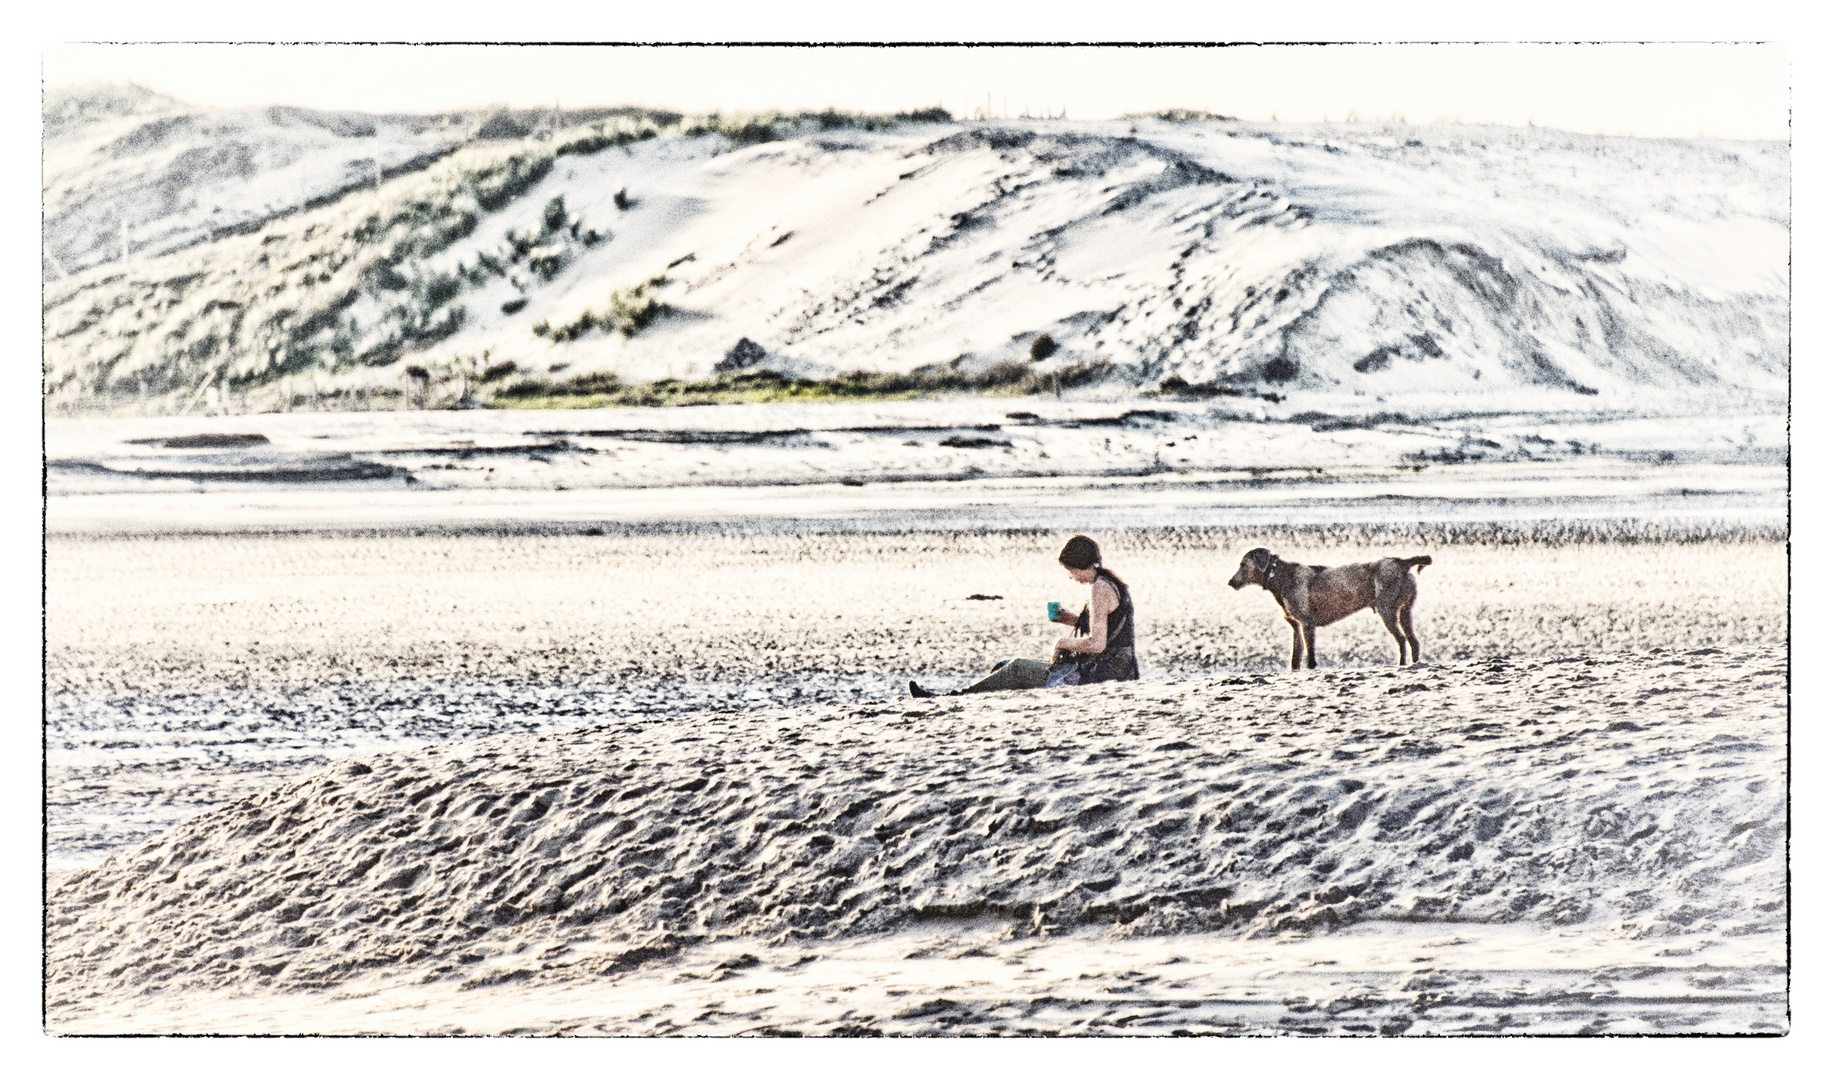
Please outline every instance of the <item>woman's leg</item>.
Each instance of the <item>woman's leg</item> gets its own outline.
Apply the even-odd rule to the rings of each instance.
[[[1001,665],[984,678],[954,693],[971,693],[1006,690],[1044,688],[1048,665],[1038,661],[1026,659],[1015,659]]]

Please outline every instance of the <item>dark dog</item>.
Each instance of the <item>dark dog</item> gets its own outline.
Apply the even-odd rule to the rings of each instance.
[[[1411,610],[1419,590],[1410,569],[1432,564],[1432,557],[1424,555],[1403,559],[1388,558],[1330,568],[1289,563],[1262,547],[1247,552],[1229,583],[1236,591],[1249,584],[1261,585],[1274,596],[1293,632],[1291,667],[1295,671],[1300,668],[1301,650],[1308,667],[1315,668],[1315,628],[1333,623],[1365,608],[1374,608],[1399,646],[1399,664],[1406,665],[1409,643],[1415,664],[1419,659],[1419,644],[1412,627]]]

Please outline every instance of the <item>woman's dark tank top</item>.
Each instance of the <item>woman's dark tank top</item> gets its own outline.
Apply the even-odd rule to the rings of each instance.
[[[1129,588],[1115,576],[1103,568],[1097,570],[1098,579],[1107,581],[1118,593],[1118,605],[1107,617],[1107,640],[1103,653],[1082,662],[1082,683],[1138,679],[1135,646],[1135,622]],[[1090,609],[1085,605],[1075,625],[1076,633],[1087,634],[1090,628]]]

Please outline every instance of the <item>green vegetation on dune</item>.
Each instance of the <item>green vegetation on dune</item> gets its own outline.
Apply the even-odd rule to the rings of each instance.
[[[863,114],[840,111],[830,108],[817,112],[713,113],[681,120],[679,132],[687,136],[715,134],[724,136],[736,145],[752,145],[822,131],[849,129],[868,131],[887,130],[901,123],[950,122],[954,117],[940,106],[892,114]]]
[[[735,146],[842,128],[880,130],[900,123],[950,120],[940,108],[885,116],[836,112],[696,117],[620,108],[573,114],[499,113],[480,125],[471,142],[420,171],[270,221],[257,231],[44,285],[44,370],[46,408],[179,410],[208,386],[236,393],[267,392],[289,378],[317,379],[389,365],[434,346],[466,324],[465,292],[524,269],[518,287],[549,281],[578,249],[603,239],[553,199],[537,227],[509,232],[500,246],[480,251],[473,262],[435,268],[428,261],[475,233],[484,215],[504,209],[549,175],[558,157],[593,153],[666,135],[719,135]],[[588,311],[546,335],[562,341],[597,328],[633,335],[667,310],[649,292],[652,282],[614,295],[605,311]],[[505,313],[521,309],[527,298],[496,302]]]
[[[574,340],[596,329],[619,333],[626,338],[634,336],[668,311],[668,307],[653,295],[653,291],[669,282],[666,276],[658,275],[632,288],[613,291],[605,309],[586,309],[571,321],[556,326],[543,319],[534,325],[533,334],[559,343]]]
[[[941,366],[929,366],[907,373],[856,372],[828,379],[799,379],[762,369],[718,374],[702,381],[666,379],[628,386],[609,373],[592,373],[560,381],[529,377],[502,385],[490,400],[492,407],[521,409],[594,408],[621,406],[646,407],[793,401],[898,400],[952,393],[1019,395],[1048,393],[1095,383],[1112,369],[1108,363],[1075,364],[1047,373],[1016,363],[997,366],[979,374],[966,374]]]
[[[116,396],[142,391],[155,395],[184,393],[214,375],[222,386],[245,389],[291,375],[382,365],[448,336],[464,323],[465,311],[454,299],[490,269],[484,265],[444,273],[427,271],[421,263],[474,233],[482,213],[504,207],[547,175],[555,155],[545,147],[483,145],[459,151],[421,173],[273,223],[258,234],[231,238],[130,266],[124,271],[47,286],[45,299],[46,387],[48,396]],[[368,298],[379,311],[361,326],[351,310]]]
[[[558,140],[554,150],[555,157],[591,154],[608,148],[626,146],[632,143],[654,138],[663,133],[667,117],[659,118],[654,114],[644,116],[621,117],[611,121],[595,124],[582,133],[573,134]],[[676,123],[680,118],[668,114]]]
[[[1228,122],[1238,122],[1238,118],[1214,113],[1204,110],[1176,108],[1144,113],[1127,113],[1122,116],[1126,119],[1154,119],[1174,123],[1209,122],[1213,121]]]

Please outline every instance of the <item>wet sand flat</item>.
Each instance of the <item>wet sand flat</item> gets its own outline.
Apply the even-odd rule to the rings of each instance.
[[[768,531],[861,531],[1283,526],[1425,520],[1479,522],[1598,518],[1780,523],[1786,512],[1787,432],[1779,411],[1747,408],[1685,416],[1440,410],[1413,417],[1355,409],[1342,417],[1237,399],[1214,403],[973,397],[909,401],[711,406],[687,409],[318,413],[54,420],[47,427],[48,530],[58,536],[354,530],[700,527]]]

